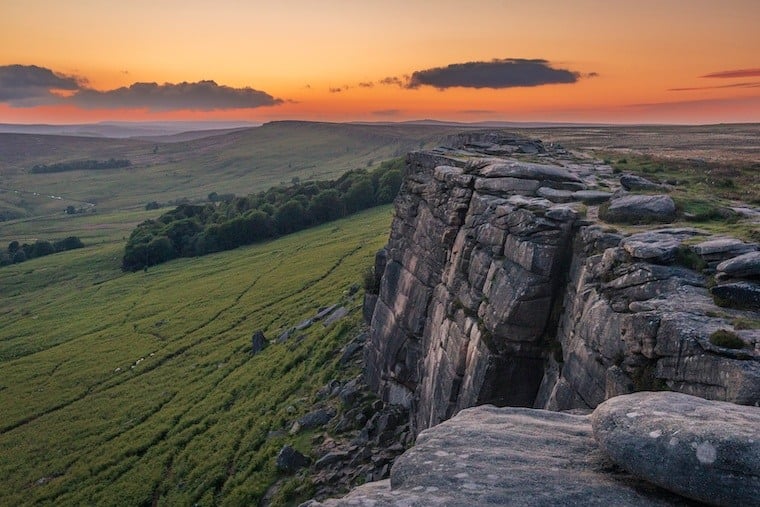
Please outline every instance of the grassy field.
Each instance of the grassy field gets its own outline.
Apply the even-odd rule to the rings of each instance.
[[[139,216],[114,215],[110,227],[95,228],[88,247],[0,269],[0,441],[0,505],[54,504],[59,505],[242,505],[255,503],[275,479],[274,457],[281,446],[295,437],[267,435],[307,411],[313,393],[337,374],[336,360],[341,346],[352,337],[359,320],[360,296],[346,300],[346,290],[361,278],[361,274],[386,239],[391,208],[382,207],[268,243],[195,259],[182,259],[130,275],[119,271],[118,262],[121,252],[120,227]],[[262,328],[270,339],[323,306],[343,300],[353,309],[349,317],[327,328],[319,324],[307,329],[303,340],[274,345],[253,358],[249,353],[251,332]],[[74,228],[84,230],[94,224],[79,216]],[[52,233],[61,223],[38,223]],[[304,447],[304,437],[299,435],[296,446]]]
[[[245,195],[281,184],[289,184],[294,177],[306,180],[335,178],[350,169],[365,168],[424,146],[437,145],[444,135],[458,131],[451,127],[429,126],[394,126],[283,122],[276,122],[259,127],[188,141],[165,143],[118,139],[114,140],[55,136],[0,134],[0,216],[5,212],[10,216],[34,216],[60,214],[68,206],[88,208],[87,202],[96,204],[99,212],[142,209],[151,200],[164,203],[182,198],[203,199],[211,192]],[[132,160],[133,165],[129,168],[93,171],[75,171],[47,174],[30,174],[29,169],[34,165],[86,159],[104,160],[112,158]]]

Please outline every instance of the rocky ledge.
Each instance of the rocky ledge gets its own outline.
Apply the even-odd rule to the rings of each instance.
[[[366,296],[364,311],[371,324],[365,352],[366,380],[384,401],[408,407],[416,434],[453,416],[464,408],[484,404],[544,408],[553,410],[592,409],[613,396],[645,390],[671,390],[708,399],[747,405],[760,404],[760,254],[757,244],[670,223],[682,219],[667,186],[615,173],[608,164],[572,156],[565,150],[496,133],[468,134],[452,139],[448,147],[408,154],[405,180],[395,204],[395,214],[387,247],[378,254],[375,265],[377,293]]]
[[[389,479],[360,486],[344,498],[307,503],[311,506],[431,506],[511,505],[530,506],[564,505],[667,506],[702,505],[699,500],[718,505],[759,505],[757,493],[760,489],[760,441],[757,437],[760,409],[721,403],[711,403],[695,397],[674,393],[638,393],[618,397],[604,403],[590,416],[530,409],[481,406],[464,410],[451,419],[421,433],[415,446],[397,459]],[[673,493],[689,494],[691,500]]]

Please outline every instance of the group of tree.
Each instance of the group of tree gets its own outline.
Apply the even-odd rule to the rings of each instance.
[[[85,246],[79,237],[71,236],[64,239],[51,242],[50,241],[38,240],[31,244],[25,243],[21,244],[17,241],[10,242],[6,250],[0,252],[0,266],[8,265],[23,262],[34,258],[41,257],[69,250],[81,248]]]
[[[283,235],[340,218],[367,208],[392,202],[400,189],[404,159],[395,159],[385,162],[371,172],[361,169],[349,171],[336,180],[309,181],[305,182],[295,181],[289,186],[281,186],[244,197],[221,199],[215,192],[213,202],[201,205],[183,204],[153,220],[144,221],[134,229],[126,243],[122,266],[125,271],[135,271],[176,258],[197,256],[230,249]]]
[[[104,161],[92,160],[82,160],[56,163],[48,165],[40,164],[36,165],[31,168],[30,172],[34,174],[54,173],[78,170],[92,170],[115,169],[128,167],[132,165],[130,160],[124,159],[116,159],[112,158]]]

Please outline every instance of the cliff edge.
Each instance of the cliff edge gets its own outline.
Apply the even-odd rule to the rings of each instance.
[[[760,305],[760,255],[758,245],[692,228],[667,226],[680,215],[665,186],[634,175],[615,175],[610,166],[594,160],[575,157],[562,148],[501,133],[467,133],[450,139],[447,147],[408,154],[405,180],[397,200],[389,242],[376,258],[377,294],[368,294],[364,306],[371,330],[365,350],[366,381],[386,401],[408,407],[417,433],[452,417],[462,409],[482,404],[543,408],[552,410],[591,409],[613,396],[647,390],[671,390],[708,399],[748,405],[760,404],[760,330],[739,323],[757,322]]]

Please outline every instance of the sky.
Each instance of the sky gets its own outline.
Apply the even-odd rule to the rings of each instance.
[[[411,120],[642,123],[691,123],[760,122],[760,0],[639,0],[635,1],[559,0],[321,0],[128,0],[0,0],[0,123],[78,123],[114,120],[240,120],[258,122],[287,119],[330,121],[396,121]]]

